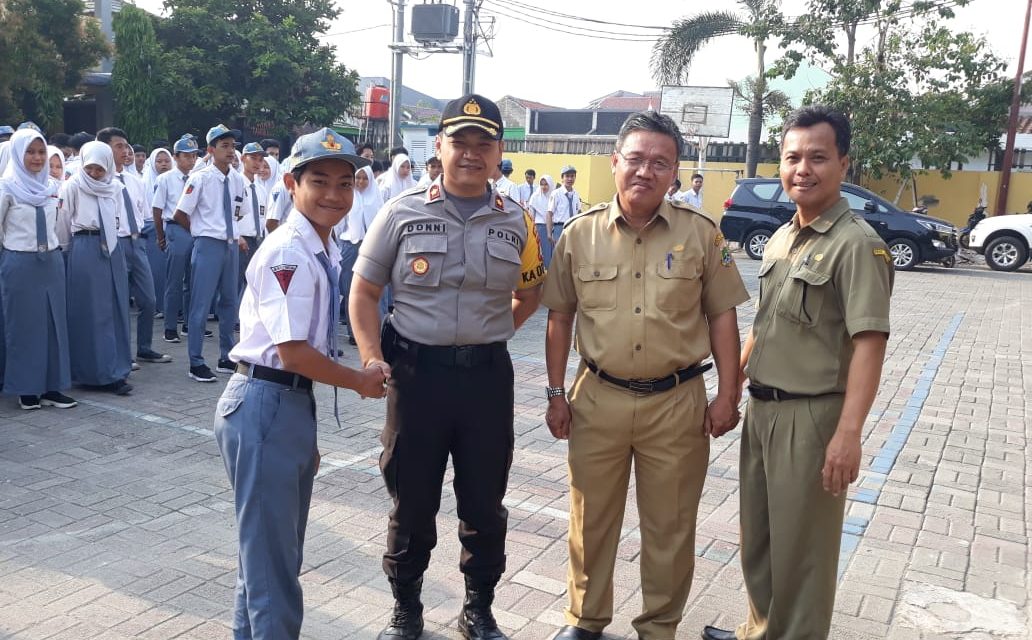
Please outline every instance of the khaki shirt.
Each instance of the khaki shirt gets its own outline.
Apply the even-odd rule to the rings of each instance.
[[[711,353],[707,316],[714,316],[747,301],[749,297],[723,237],[712,220],[686,204],[663,201],[655,216],[642,230],[633,229],[624,219],[616,197],[612,202],[598,206],[568,222],[555,248],[543,293],[543,304],[554,311],[577,314],[576,347],[580,355],[614,376],[630,379],[662,377],[703,360]]]
[[[853,349],[851,337],[865,331],[889,332],[889,303],[894,277],[891,257],[885,244],[867,223],[851,213],[847,200],[842,199],[806,227],[800,228],[797,217],[776,231],[766,246],[759,274],[760,290],[753,330],[754,346],[747,364],[747,374],[752,382],[795,393],[810,394],[844,392]]]
[[[516,202],[492,192],[489,206],[483,206],[466,221],[448,200],[439,177],[434,183],[407,191],[386,204],[369,227],[353,271],[378,286],[392,284],[394,299],[393,326],[400,335],[420,343],[431,345],[461,345],[484,344],[509,340],[515,332],[512,311],[512,291],[531,288],[540,284],[544,276],[544,268],[533,222]]]

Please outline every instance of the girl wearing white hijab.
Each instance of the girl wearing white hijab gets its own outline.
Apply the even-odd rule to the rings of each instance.
[[[550,263],[553,247],[551,242],[541,241],[542,237],[547,241],[547,214],[549,198],[555,187],[555,180],[549,175],[543,175],[539,181],[539,186],[535,189],[528,202],[528,208],[532,213],[542,252],[542,257],[546,268]]]
[[[145,162],[143,172],[143,180],[145,189],[146,201],[144,223],[140,231],[151,272],[155,296],[155,318],[163,317],[166,282],[166,256],[158,246],[154,220],[151,211],[150,203],[155,191],[156,183],[159,176],[173,168],[173,159],[171,153],[165,148],[159,147],[153,151]]]
[[[51,145],[47,145],[48,167],[48,174],[51,179],[56,181],[58,185],[65,180],[67,176],[65,167],[64,154],[58,147]]]
[[[21,408],[28,410],[48,406],[67,408],[77,406],[75,400],[60,393],[71,386],[69,355],[70,345],[67,324],[65,266],[62,256],[58,222],[60,215],[56,182],[49,177],[49,161],[45,140],[38,131],[23,128],[12,135],[9,162],[0,179],[0,242],[4,251],[0,255],[0,294],[2,298],[4,332],[6,339],[3,386],[3,393],[18,395]]]
[[[413,188],[416,184],[411,175],[411,163],[409,157],[404,154],[397,154],[393,160],[390,169],[384,174],[380,190],[382,197],[385,202],[393,198],[407,190]]]
[[[270,193],[275,185],[282,180],[282,169],[281,165],[277,159],[271,156],[267,156],[264,158],[269,170],[269,175],[262,177],[264,187],[266,193]]]
[[[93,140],[81,148],[82,166],[61,188],[60,197],[71,242],[67,269],[71,376],[74,383],[101,387],[121,396],[133,390],[126,380],[130,372],[129,282],[125,256],[117,241],[117,229],[125,218],[121,183],[114,179],[115,167],[110,145]]]

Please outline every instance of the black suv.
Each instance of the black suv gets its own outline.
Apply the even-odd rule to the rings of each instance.
[[[924,215],[903,211],[870,191],[849,183],[842,183],[841,195],[848,200],[852,210],[859,215],[881,236],[888,246],[896,270],[908,270],[922,262],[938,262],[951,267],[954,263],[958,245],[956,228],[946,221]],[[766,244],[775,230],[791,219],[797,206],[784,193],[779,179],[761,178],[737,179],[737,185],[731,196],[724,204],[725,212],[720,224],[721,231],[729,241],[738,242],[753,260],[761,259]]]

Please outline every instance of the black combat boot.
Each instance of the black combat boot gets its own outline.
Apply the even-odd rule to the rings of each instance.
[[[465,578],[466,596],[462,610],[458,619],[458,626],[461,634],[467,640],[509,640],[499,629],[491,611],[491,607],[494,597],[494,588],[499,578],[487,580],[473,578],[467,575]]]
[[[393,612],[387,627],[377,636],[377,640],[415,640],[422,634],[424,627],[423,614],[423,606],[420,600],[420,596],[423,579],[421,575],[418,579],[405,584],[389,578],[390,585],[395,601]]]

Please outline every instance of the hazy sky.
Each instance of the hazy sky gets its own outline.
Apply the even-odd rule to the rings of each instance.
[[[705,10],[741,10],[734,0],[689,1],[685,0],[565,0],[560,3],[543,0],[484,0],[483,16],[495,15],[492,56],[478,56],[476,90],[493,99],[508,94],[561,107],[580,108],[593,99],[618,89],[639,92],[657,87],[648,67],[653,42],[617,41],[602,35],[587,38],[554,31],[572,24],[606,31],[656,33],[651,31],[552,17],[525,8],[535,6],[585,18],[624,24],[667,25],[679,17]],[[342,12],[325,39],[337,47],[338,59],[364,76],[391,76],[391,54],[390,49],[392,7],[387,0],[337,0]],[[968,7],[959,9],[952,28],[987,35],[996,53],[1013,66],[1018,55],[1026,2],[1022,0],[974,0]],[[714,41],[701,50],[691,72],[690,85],[723,86],[728,78],[739,79],[753,72],[755,55],[749,40],[731,35]],[[404,84],[438,98],[456,97],[461,91],[461,56],[457,54],[435,54],[422,61],[405,56]],[[783,0],[785,15],[798,16],[805,6],[805,0]],[[137,0],[138,6],[160,13],[161,0]],[[778,56],[773,48],[768,51],[768,63]],[[422,0],[405,0],[408,9]],[[628,6],[639,8],[633,15],[626,12]],[[443,0],[447,3],[462,5],[462,0]],[[1025,69],[1032,67],[1027,55]]]

